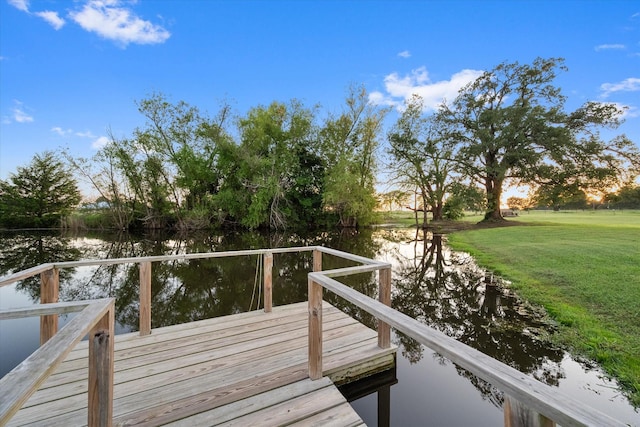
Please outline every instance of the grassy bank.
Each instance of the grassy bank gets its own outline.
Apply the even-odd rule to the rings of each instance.
[[[560,326],[558,340],[580,354],[596,361],[610,374],[618,378],[636,406],[640,406],[640,211],[587,211],[583,212],[540,212],[524,213],[509,221],[520,222],[522,226],[481,229],[457,232],[450,236],[450,244],[456,249],[470,252],[480,264],[512,281],[519,295],[536,304],[543,305]]]

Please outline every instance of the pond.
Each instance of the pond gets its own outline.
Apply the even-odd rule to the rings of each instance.
[[[51,261],[112,258],[295,246],[322,245],[391,263],[393,267],[392,307],[453,337],[630,425],[640,425],[640,415],[618,390],[616,383],[606,379],[597,366],[585,361],[578,361],[550,342],[554,327],[541,310],[518,299],[506,285],[478,267],[469,255],[450,251],[446,245],[446,237],[409,229],[372,229],[295,234],[236,233],[175,235],[151,234],[140,236],[99,233],[68,235],[55,232],[8,232],[0,234],[0,276]],[[382,381],[392,385],[353,401],[352,405],[368,425],[494,426],[503,424],[501,392],[425,347],[400,334],[393,334],[393,343],[399,347],[395,376]],[[156,327],[257,309],[260,301],[256,278],[258,256],[154,263],[152,270],[152,325]],[[116,333],[135,331],[138,326],[138,270],[136,265],[111,265],[60,270],[60,301],[116,297]],[[307,289],[306,275],[311,265],[310,254],[279,254],[274,257],[274,305],[305,301]],[[0,376],[4,375],[38,346],[39,319],[0,321]],[[33,278],[0,289],[0,309],[36,304],[39,297],[39,278]],[[377,286],[373,275],[364,274],[346,278],[343,282],[365,294],[376,297]],[[333,295],[325,292],[325,299],[371,327],[374,323],[372,317]],[[325,268],[346,266],[344,261],[328,257],[323,262]],[[71,318],[62,316],[60,326]]]

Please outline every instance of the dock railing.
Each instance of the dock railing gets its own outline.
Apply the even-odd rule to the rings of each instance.
[[[0,426],[4,426],[66,357],[80,340],[88,334],[91,341],[89,346],[88,405],[88,426],[108,426],[112,425],[113,395],[114,310],[114,298],[97,300],[44,304],[34,307],[0,310],[0,320],[12,319],[35,316],[57,316],[63,314],[78,312],[76,316],[19,365],[0,379]]]
[[[300,247],[185,254],[113,259],[76,261],[44,264],[0,278],[0,287],[41,274],[41,307],[0,311],[0,319],[11,318],[9,312],[23,312],[41,316],[41,343],[45,344],[20,365],[35,373],[24,376],[40,378],[21,385],[20,395],[13,385],[22,381],[14,380],[11,372],[0,381],[0,393],[7,396],[7,390],[17,397],[2,401],[0,408],[0,426],[12,416],[53,370],[51,360],[60,363],[76,342],[60,334],[73,322],[82,316],[86,332],[98,326],[104,328],[104,314],[100,314],[102,320],[87,320],[84,314],[94,301],[70,303],[58,303],[59,269],[79,267],[134,263],[139,265],[140,281],[139,331],[141,335],[151,334],[151,270],[153,262],[259,255],[263,257],[264,312],[271,312],[273,291],[272,268],[274,255],[280,253],[313,252],[313,271],[308,274],[309,336],[309,376],[312,380],[322,378],[322,313],[323,289],[327,289],[374,316],[378,321],[378,345],[383,349],[391,345],[390,332],[391,327],[409,336],[501,390],[505,393],[504,413],[506,426],[553,426],[556,422],[563,426],[623,426],[624,424],[509,366],[391,308],[391,264],[320,246]],[[334,279],[354,274],[378,272],[379,299],[375,300],[354,290]],[[353,261],[361,265],[331,270],[322,270],[322,253]],[[76,307],[87,307],[56,335],[58,314],[77,311]],[[102,425],[91,414],[96,406],[89,392],[89,426]],[[108,367],[111,382],[108,407],[112,409],[113,377],[113,356]],[[113,331],[113,300],[109,299],[109,308],[110,326],[108,331]],[[113,352],[113,339],[107,341]],[[102,409],[102,417],[107,410],[110,415],[111,409]],[[80,333],[80,325],[73,330]]]

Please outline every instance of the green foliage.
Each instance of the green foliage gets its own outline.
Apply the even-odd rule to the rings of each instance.
[[[561,58],[538,59],[531,64],[502,63],[462,89],[452,105],[442,107],[439,113],[440,120],[446,121],[450,139],[459,145],[457,160],[462,172],[485,186],[487,199],[487,219],[500,219],[500,199],[504,183],[508,180],[517,183],[551,186],[574,186],[582,190],[606,188],[615,182],[623,169],[640,167],[640,155],[636,146],[623,135],[608,142],[601,140],[597,130],[602,127],[616,128],[623,112],[611,103],[588,102],[575,111],[568,113],[563,112],[565,98],[553,83],[558,72],[566,69]]]
[[[394,172],[396,180],[404,187],[413,189],[417,188],[422,201],[422,205],[424,216],[423,222],[426,223],[427,210],[433,211],[433,220],[441,220],[443,216],[443,207],[446,194],[450,192],[454,183],[453,174],[454,163],[450,160],[453,156],[454,145],[442,137],[442,121],[438,121],[435,116],[427,117],[423,116],[423,99],[415,95],[406,103],[404,111],[387,137],[389,144],[388,153],[391,159],[391,168]]]
[[[555,212],[562,208],[573,209],[583,209],[587,207],[587,197],[584,191],[580,189],[577,185],[570,185],[544,185],[539,187],[534,194],[533,203],[538,206],[545,207],[551,207]]]
[[[36,154],[28,166],[18,168],[16,173],[11,175],[8,181],[0,181],[0,224],[9,227],[50,227],[58,225],[61,218],[69,214],[80,202],[81,196],[77,183],[69,169],[54,153],[48,151],[41,154]]]
[[[627,184],[614,193],[609,193],[604,196],[602,201],[605,203],[608,208],[615,209],[640,209],[640,185]]]
[[[338,225],[344,227],[355,227],[368,224],[372,221],[377,202],[375,195],[376,153],[379,142],[382,123],[389,110],[380,110],[369,104],[365,88],[355,86],[350,88],[346,101],[346,108],[342,114],[336,117],[329,117],[320,133],[320,152],[325,168],[323,204],[325,210],[338,216]]]
[[[461,197],[453,196],[448,198],[444,205],[443,213],[445,218],[449,220],[456,220],[460,219],[464,217],[464,201]]]
[[[314,213],[318,214],[321,204],[323,168],[317,153],[317,142],[313,111],[305,108],[298,102],[294,101],[288,105],[273,102],[269,107],[258,107],[250,110],[247,116],[239,120],[240,140],[239,146],[231,142],[220,145],[218,163],[222,180],[219,192],[214,198],[215,204],[221,211],[226,212],[225,221],[239,224],[249,228],[266,227],[280,229],[315,223]]]

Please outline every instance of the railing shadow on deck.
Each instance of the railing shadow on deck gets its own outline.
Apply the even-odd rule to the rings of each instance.
[[[313,252],[313,271],[308,274],[309,338],[308,352],[309,376],[312,380],[322,378],[322,315],[323,289],[328,290],[374,316],[378,321],[378,347],[390,348],[390,327],[409,336],[477,376],[505,392],[504,418],[506,426],[553,426],[556,422],[563,426],[623,426],[624,424],[588,406],[529,376],[391,308],[391,264],[320,246],[282,248],[96,260],[87,260],[44,264],[0,278],[0,287],[41,274],[41,305],[35,308],[0,310],[0,319],[41,315],[41,347],[12,371],[0,380],[0,394],[4,396],[0,405],[0,425],[4,425],[39,386],[87,332],[94,338],[94,353],[90,352],[89,425],[111,425],[113,398],[113,339],[104,339],[113,336],[114,299],[62,303],[58,303],[58,269],[88,266],[134,263],[139,264],[140,281],[139,334],[146,335],[151,334],[151,269],[154,262],[254,255],[263,256],[264,312],[270,312],[272,308],[272,270],[274,253]],[[378,272],[379,300],[372,299],[334,279],[355,274]],[[358,266],[322,271],[322,262],[323,253],[355,262]],[[57,315],[83,310],[57,334]]]

